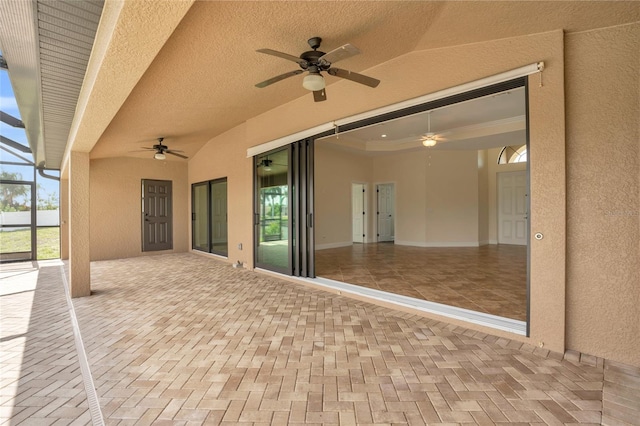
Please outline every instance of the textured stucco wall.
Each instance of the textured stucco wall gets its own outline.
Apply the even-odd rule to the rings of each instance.
[[[567,249],[567,346],[572,349],[640,366],[640,134],[639,130],[640,100],[640,23],[620,27],[568,35],[566,40],[567,146],[568,234]]]
[[[203,147],[197,154],[189,160],[188,180],[190,185],[197,182],[227,177],[228,193],[228,258],[230,262],[240,261],[249,266],[253,267],[253,180],[253,159],[246,157],[246,147],[245,124],[236,127],[214,139]],[[191,193],[189,187],[189,210],[191,205]],[[191,233],[191,223],[189,219],[189,242]]]
[[[89,215],[90,203],[90,190],[89,185],[90,163],[88,153],[72,152],[69,158],[69,184],[68,211],[69,221],[69,282],[71,297],[78,297],[89,296],[91,292],[90,281],[90,219]]]
[[[100,260],[131,257],[171,252],[186,252],[190,243],[190,236],[187,225],[190,209],[188,205],[187,163],[183,161],[161,161],[150,159],[118,158],[91,160],[90,184],[91,196],[90,216],[91,224],[91,260]],[[173,206],[173,250],[166,251],[142,252],[141,241],[141,215],[142,179],[172,180]]]
[[[60,183],[60,251],[60,255],[61,259],[65,260],[69,259],[69,184],[69,180],[61,178]]]

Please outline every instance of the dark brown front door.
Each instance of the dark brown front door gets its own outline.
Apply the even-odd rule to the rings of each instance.
[[[142,194],[143,199],[142,224],[142,252],[151,251],[168,250],[172,249],[172,181],[151,180],[143,179],[142,184],[143,189]]]

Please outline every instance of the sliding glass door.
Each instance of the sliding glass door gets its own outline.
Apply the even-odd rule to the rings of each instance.
[[[254,201],[254,240],[255,266],[290,275],[309,277],[314,277],[313,258],[313,222],[312,201],[313,181],[312,140],[308,139],[296,142],[287,146],[255,156],[254,161],[255,194]]]
[[[192,187],[192,248],[194,249],[224,256],[228,256],[227,219],[227,179],[223,178],[215,180],[193,184]]]
[[[290,228],[291,206],[290,199],[291,175],[289,170],[290,160],[290,153],[288,148],[284,148],[277,151],[256,157],[256,216],[255,220],[256,230],[256,266],[284,273],[291,274],[291,249]]]
[[[207,211],[208,201],[208,182],[202,182],[204,183],[192,184],[192,249],[209,252],[208,232],[209,223]]]

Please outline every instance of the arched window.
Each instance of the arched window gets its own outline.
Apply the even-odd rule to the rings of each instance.
[[[527,148],[525,144],[520,146],[505,146],[501,151],[498,157],[498,164],[503,164],[516,163],[527,162]]]

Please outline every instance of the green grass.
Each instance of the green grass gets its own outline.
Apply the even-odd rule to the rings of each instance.
[[[60,232],[58,227],[53,228],[41,228],[37,229],[37,256],[39,260],[50,259],[55,259],[60,257]],[[0,232],[0,253],[30,252],[31,245],[31,237],[29,229],[20,229],[13,231],[6,231]]]

